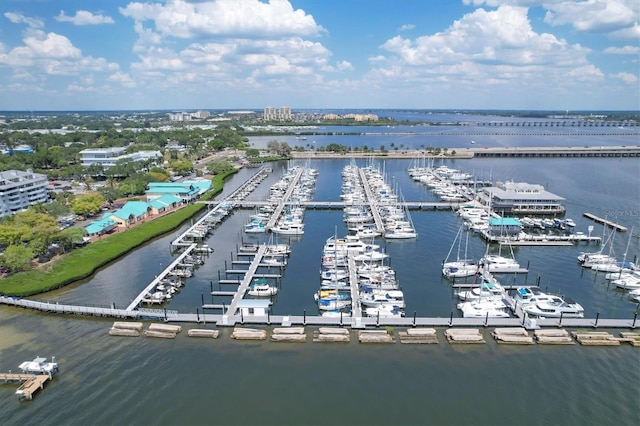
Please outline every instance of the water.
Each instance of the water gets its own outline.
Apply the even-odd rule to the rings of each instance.
[[[32,402],[17,403],[13,385],[0,385],[0,412],[5,424],[367,424],[639,424],[640,388],[639,352],[631,347],[602,348],[529,346],[525,347],[497,346],[486,332],[487,344],[474,347],[448,345],[440,335],[440,345],[428,345],[294,344],[234,342],[226,328],[218,340],[188,338],[183,332],[175,340],[109,337],[106,333],[113,320],[48,315],[4,306],[0,308],[0,371],[6,371],[37,355],[56,355],[62,371]],[[606,217],[638,232],[640,205],[640,162],[636,159],[476,159],[450,161],[445,164],[495,180],[513,180],[543,184],[551,191],[566,198],[567,216],[577,221],[577,230],[602,235],[602,227],[581,216],[586,211]],[[450,248],[460,223],[452,212],[412,212],[419,235],[417,240],[388,242],[385,247],[405,293],[408,314],[448,317],[456,308],[449,284],[441,279],[439,267]],[[595,244],[566,247],[521,247],[515,250],[516,259],[531,266],[529,275],[515,278],[519,282],[540,280],[541,287],[578,299],[589,316],[632,318],[636,308],[622,293],[608,287],[602,275],[580,269],[575,258],[582,250],[597,250]],[[173,259],[168,243],[182,232],[182,228],[149,243],[83,282],[37,297],[43,301],[124,306]],[[273,306],[274,315],[316,313],[312,293],[318,289],[321,246],[328,236],[345,233],[341,212],[309,211],[305,216],[305,235],[291,241],[293,251],[282,280],[282,289]],[[241,241],[263,241],[267,236],[249,237],[239,232],[251,211],[237,211],[221,224],[207,243],[216,250],[169,306],[182,312],[194,312]],[[379,164],[408,201],[429,200],[431,196],[424,186],[412,181],[405,172],[412,160],[389,160]],[[339,200],[340,173],[347,160],[310,161],[319,171],[315,200]],[[620,257],[629,244],[628,261],[640,253],[639,239],[618,233],[613,248]],[[261,200],[287,164],[281,163],[250,198]],[[469,240],[469,255],[479,257],[486,247],[478,237]],[[255,171],[243,169],[225,188],[227,194]],[[336,144],[354,138],[334,136]]]

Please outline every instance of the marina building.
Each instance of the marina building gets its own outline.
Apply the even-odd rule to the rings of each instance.
[[[25,210],[30,206],[42,203],[48,201],[48,193],[47,189],[48,183],[46,175],[42,174],[34,173],[30,170],[25,171],[13,170],[0,172],[0,217],[11,215],[21,211]]]
[[[113,147],[111,148],[99,148],[87,149],[80,151],[81,159],[81,163],[84,168],[93,165],[101,165],[105,169],[115,165],[119,160],[128,159],[132,161],[143,161],[161,159],[163,158],[161,151],[139,151],[129,154],[125,154],[126,148],[122,147]]]
[[[498,182],[495,186],[483,188],[478,194],[478,200],[484,206],[491,209],[495,212],[502,215],[559,215],[564,213],[566,209],[563,204],[564,198],[545,190],[542,185],[519,182],[508,181],[508,182]]]

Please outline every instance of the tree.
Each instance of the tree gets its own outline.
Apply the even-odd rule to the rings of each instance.
[[[99,193],[89,193],[91,194],[80,195],[75,198],[71,203],[72,210],[75,214],[91,216],[97,214],[101,209],[105,201],[104,197]]]
[[[0,256],[0,261],[2,265],[14,271],[23,271],[31,269],[31,262],[34,256],[33,252],[28,248],[21,245],[9,245],[4,251],[2,256]]]
[[[259,149],[251,148],[245,151],[246,156],[252,158],[258,157],[260,153]]]
[[[267,143],[267,148],[270,152],[275,153],[277,154],[280,148],[280,145],[278,141],[276,140],[272,140]]]

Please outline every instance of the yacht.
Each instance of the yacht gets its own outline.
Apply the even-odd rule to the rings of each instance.
[[[470,290],[457,292],[457,295],[460,300],[465,301],[493,299],[497,299],[501,300],[504,295],[504,289],[499,285],[495,285],[491,283],[483,283],[481,287],[477,287]]]
[[[405,316],[404,310],[398,306],[387,304],[383,304],[373,307],[366,307],[364,310],[365,315],[369,317],[395,317],[397,318]]]
[[[390,305],[397,306],[401,308],[405,308],[406,304],[405,304],[403,291],[397,290],[392,290],[388,291],[373,289],[368,290],[370,291],[361,291],[360,298],[361,305],[369,307],[374,307],[382,305]]]
[[[540,301],[526,305],[523,309],[528,315],[541,318],[556,318],[560,317],[571,318],[584,318],[584,310],[581,305],[569,298],[563,299],[558,296],[554,296],[549,299]]]
[[[304,235],[304,224],[296,222],[283,222],[272,228],[271,229],[272,233],[276,234],[285,235]]]
[[[459,303],[457,307],[462,313],[464,318],[485,318],[489,317],[496,318],[509,318],[508,307],[502,300],[486,300],[482,299]]]
[[[248,288],[247,293],[252,296],[263,297],[268,297],[276,295],[278,291],[278,288],[269,284],[267,280],[263,279],[256,279],[252,285]]]
[[[443,265],[442,272],[443,276],[449,279],[456,278],[467,277],[475,275],[479,272],[479,266],[477,261],[472,259],[462,259],[457,261],[445,262]]]

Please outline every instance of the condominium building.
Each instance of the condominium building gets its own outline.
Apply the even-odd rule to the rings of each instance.
[[[113,147],[111,148],[103,148],[87,149],[80,151],[82,166],[87,167],[93,165],[101,165],[105,169],[115,165],[118,160],[127,159],[134,161],[141,161],[161,159],[163,154],[159,151],[139,151],[129,154],[125,154],[125,147]]]
[[[9,170],[9,171],[0,172],[0,217],[14,214],[20,211],[26,210],[30,206],[42,203],[48,201],[47,180],[46,175],[34,173],[30,171]]]
[[[264,107],[263,117],[264,121],[289,121],[292,119],[291,108],[287,106],[283,106],[278,108],[272,106]]]

